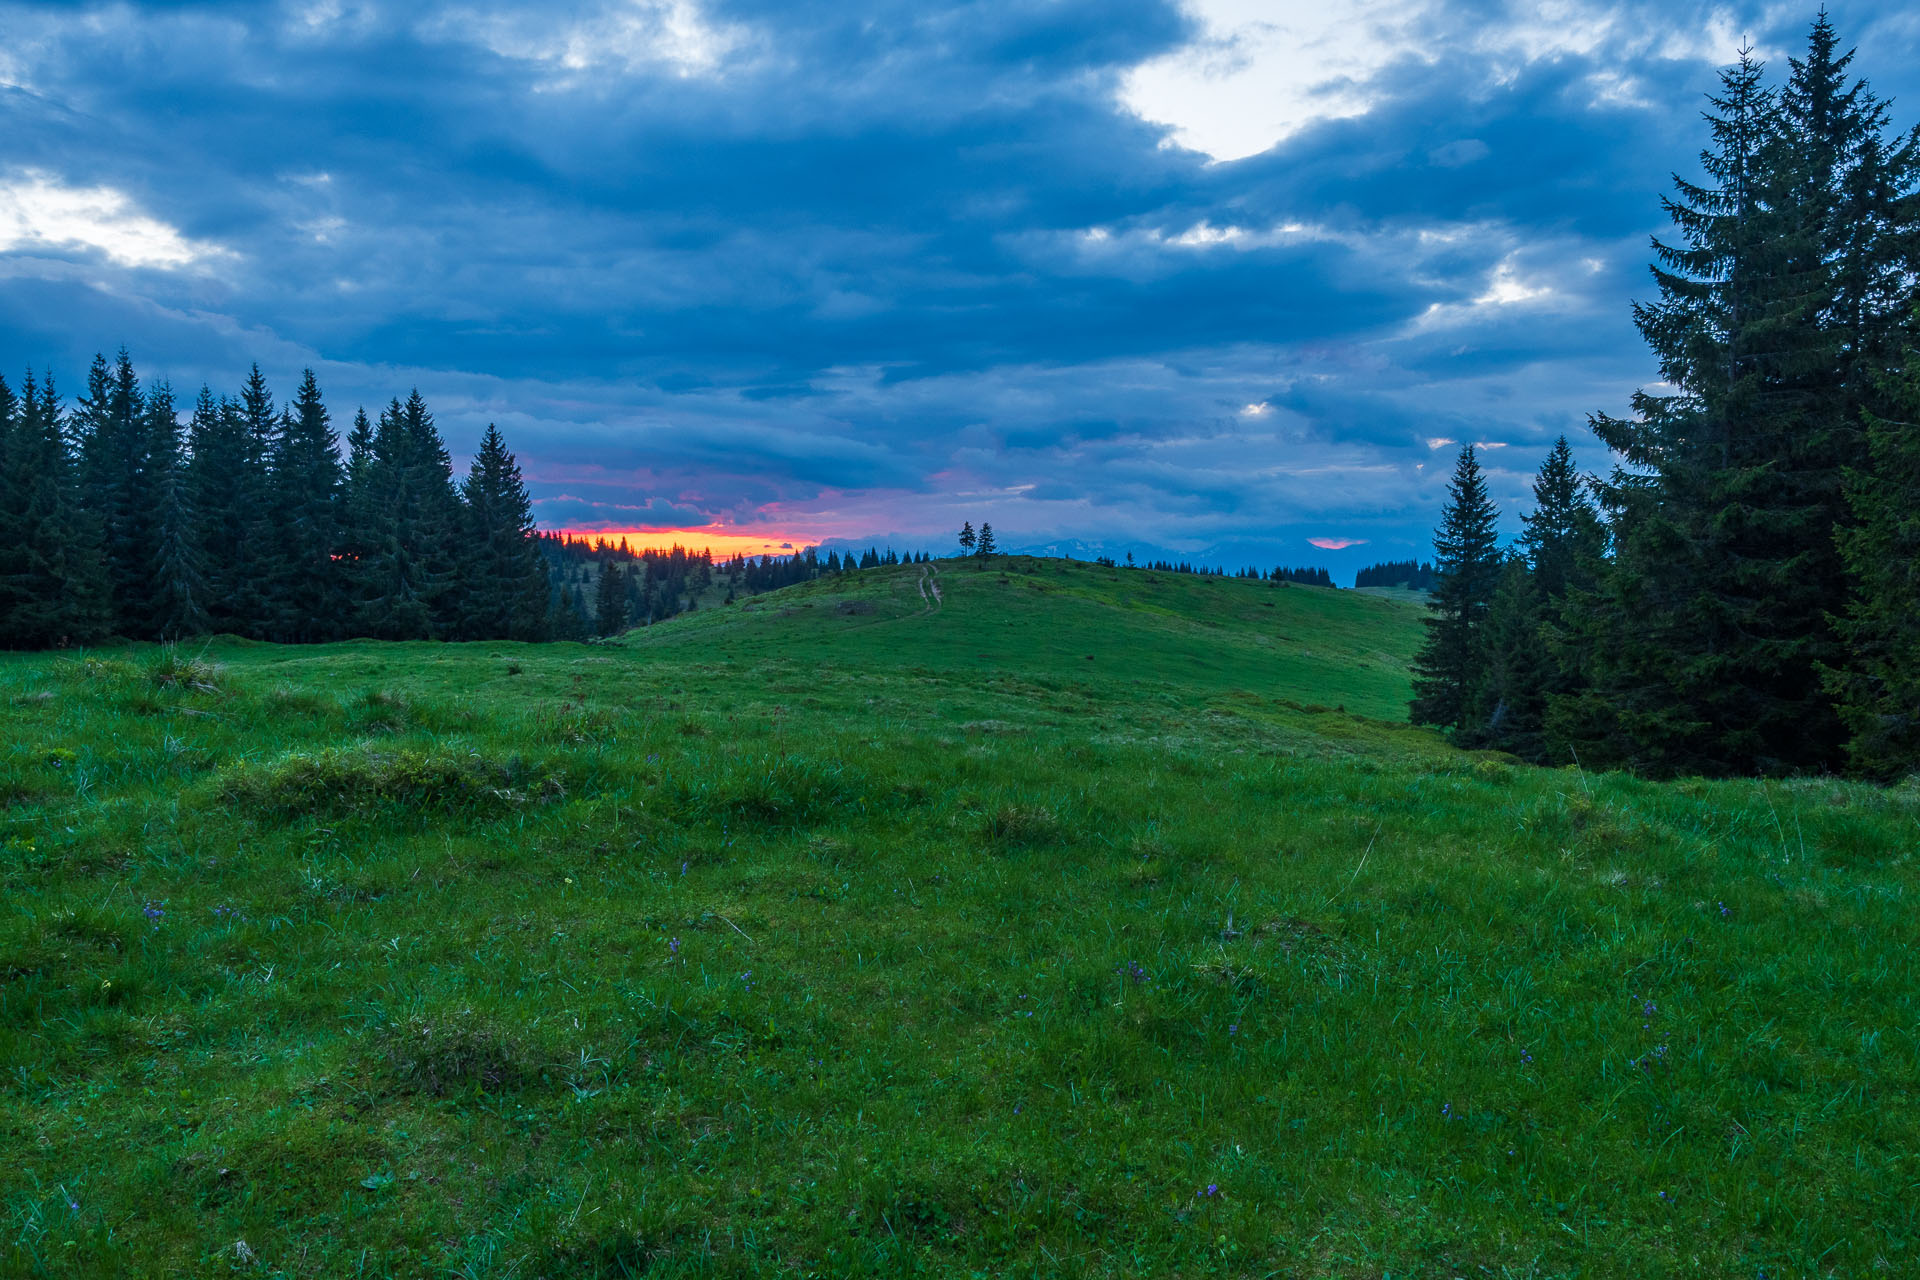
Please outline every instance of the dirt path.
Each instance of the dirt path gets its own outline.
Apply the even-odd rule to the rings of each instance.
[[[942,592],[938,580],[939,569],[930,563],[922,565],[922,571],[917,583],[921,595],[927,606],[924,612],[930,614],[938,611],[942,606]]]

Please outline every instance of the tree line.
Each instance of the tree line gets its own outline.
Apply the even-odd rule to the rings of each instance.
[[[1435,585],[1435,568],[1433,564],[1416,560],[1382,562],[1362,569],[1356,574],[1355,587],[1397,587],[1431,592]]]
[[[456,484],[449,453],[419,392],[391,401],[375,421],[358,411],[348,434],[345,458],[312,370],[306,370],[292,400],[278,407],[257,364],[235,397],[201,388],[183,427],[174,391],[165,380],[143,383],[124,349],[113,362],[96,356],[79,399],[64,405],[50,374],[25,375],[18,391],[0,378],[0,647],[42,649],[109,638],[167,640],[218,632],[292,644],[361,636],[389,639],[542,639],[552,633],[556,601],[536,540],[528,495],[516,462],[496,427],[488,426],[466,477]]]
[[[1920,767],[1920,367],[1915,368],[1920,232],[1920,130],[1897,132],[1823,12],[1779,89],[1746,50],[1711,96],[1703,183],[1674,179],[1670,236],[1654,240],[1656,298],[1633,309],[1638,328],[1657,358],[1665,387],[1635,394],[1629,417],[1594,416],[1590,427],[1619,459],[1607,477],[1579,477],[1563,439],[1541,467],[1518,547],[1504,549],[1474,448],[1462,449],[1436,542],[1436,586],[1416,674],[1413,719],[1443,727],[1458,741],[1548,761],[1625,767],[1653,774],[1774,774],[1846,768],[1888,778]]]
[[[723,606],[739,598],[868,568],[928,562],[926,552],[905,554],[871,547],[859,556],[807,547],[788,555],[736,556],[716,563],[708,550],[694,551],[679,547],[633,551],[624,537],[617,542],[558,532],[540,533],[538,543],[558,593],[550,638],[579,640],[616,635],[634,626],[646,626],[697,608],[701,594],[724,584]]]

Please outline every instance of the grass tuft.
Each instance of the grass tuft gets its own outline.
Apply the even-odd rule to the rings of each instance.
[[[415,1015],[375,1033],[381,1065],[400,1092],[441,1097],[503,1092],[515,1088],[535,1074],[526,1040],[467,1008],[435,1016]]]
[[[676,812],[690,819],[746,823],[776,828],[811,825],[837,817],[852,818],[865,808],[868,788],[865,778],[847,765],[793,754],[754,757],[732,764],[718,776],[682,781],[674,797]]]
[[[166,645],[145,665],[147,679],[157,688],[208,693],[219,692],[221,668],[216,664],[205,661],[204,656],[188,656],[175,645]]]
[[[365,746],[291,755],[263,764],[247,762],[224,769],[214,780],[219,798],[244,810],[284,819],[305,816],[337,816],[394,810],[480,817],[496,816],[529,804],[565,798],[567,789],[561,773],[534,765],[517,756],[500,761],[475,752]]]
[[[1009,804],[996,808],[985,817],[981,829],[982,838],[988,846],[998,849],[1021,849],[1057,843],[1063,838],[1064,827],[1059,817],[1052,809],[1038,805]]]

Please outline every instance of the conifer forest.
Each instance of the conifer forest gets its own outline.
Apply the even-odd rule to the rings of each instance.
[[[1665,388],[1637,393],[1626,417],[1598,412],[1590,425],[1618,461],[1603,478],[1578,475],[1564,437],[1540,466],[1519,544],[1504,548],[1474,446],[1461,449],[1436,543],[1432,612],[1416,666],[1413,719],[1445,728],[1458,744],[1496,748],[1536,761],[1673,774],[1753,775],[1845,770],[1896,778],[1920,765],[1920,377],[1915,283],[1920,237],[1920,133],[1897,130],[1823,13],[1783,83],[1772,83],[1749,54],[1725,72],[1710,105],[1702,184],[1677,179],[1665,204],[1673,230],[1654,244],[1654,298],[1634,307],[1634,321],[1658,360]]]

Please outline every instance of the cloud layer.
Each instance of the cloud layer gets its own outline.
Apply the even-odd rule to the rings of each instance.
[[[52,367],[71,384],[95,349],[128,344],[145,372],[230,388],[253,359],[285,390],[312,364],[339,416],[419,385],[458,451],[496,420],[522,458],[545,522],[574,528],[740,528],[788,537],[944,541],[963,518],[991,520],[1006,544],[1093,543],[1336,567],[1424,552],[1455,441],[1489,443],[1498,496],[1513,510],[1553,436],[1568,432],[1587,466],[1605,465],[1582,423],[1655,375],[1628,322],[1669,170],[1692,171],[1701,94],[1743,36],[1779,60],[1799,47],[1811,11],[1685,3],[1199,3],[607,0],[397,6],[303,2],[0,6],[0,362]],[[1913,78],[1920,30],[1895,4],[1844,4],[1833,12],[1879,90],[1899,97]]]

